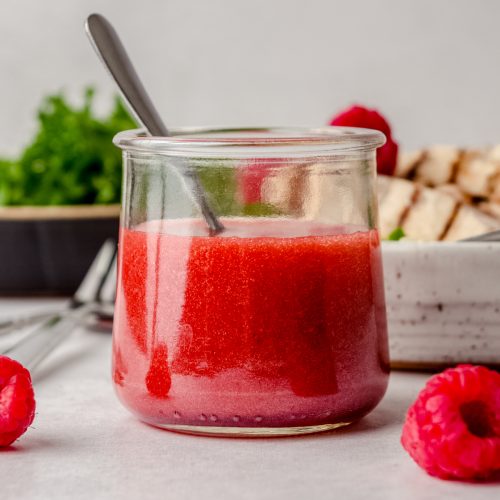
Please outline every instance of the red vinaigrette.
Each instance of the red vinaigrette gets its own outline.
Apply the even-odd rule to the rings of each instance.
[[[269,219],[246,223],[226,220],[227,232],[219,237],[181,235],[190,222],[151,222],[135,230],[122,229],[120,243],[120,271],[114,335],[114,378],[119,396],[126,405],[145,422],[167,427],[181,424],[190,426],[273,427],[319,426],[348,423],[366,414],[378,403],[385,391],[388,375],[387,343],[379,241],[376,231],[348,232],[348,228],[316,226]],[[282,232],[280,237],[264,235]]]

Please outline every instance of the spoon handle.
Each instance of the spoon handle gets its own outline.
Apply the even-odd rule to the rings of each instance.
[[[125,100],[136,117],[144,126],[151,135],[164,137],[169,135],[168,130],[155,108],[140,79],[128,55],[115,30],[109,21],[100,14],[91,14],[86,21],[85,28],[91,42],[96,52],[117,84]],[[205,192],[196,173],[183,174],[184,180],[188,187],[191,195],[199,207],[210,229],[212,235],[218,234],[225,229],[216,216],[209,203]]]
[[[85,27],[90,40],[96,52],[108,70],[139,122],[143,124],[150,134],[156,136],[168,136],[168,131],[145,89],[128,55],[115,30],[106,18],[98,14],[93,14],[88,17]]]

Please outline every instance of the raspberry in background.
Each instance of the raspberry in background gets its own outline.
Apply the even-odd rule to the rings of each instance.
[[[270,170],[270,168],[263,162],[259,163],[258,161],[250,161],[245,167],[245,169],[237,170],[237,181],[238,191],[244,203],[248,204],[251,203],[257,203],[261,201],[261,191],[263,183]]]
[[[500,374],[481,366],[460,365],[432,377],[409,409],[403,429],[401,440],[403,446],[414,460],[431,475],[446,479],[479,480],[498,478],[500,473]]]
[[[252,160],[245,163],[244,168],[238,169],[236,174],[237,190],[240,199],[243,203],[248,204],[258,203],[262,202],[262,189],[265,179],[272,174],[273,170],[287,164],[286,160],[281,158],[264,158],[266,159]]]
[[[31,378],[29,371],[16,361],[4,356],[0,356],[0,447],[10,445],[26,431],[33,421],[35,413],[35,401]]]
[[[377,170],[379,174],[387,175],[391,175],[395,172],[398,149],[398,143],[394,141],[389,123],[378,111],[358,105],[355,105],[334,116],[330,121],[330,125],[339,126],[367,128],[381,131],[386,137],[386,144],[377,149]]]

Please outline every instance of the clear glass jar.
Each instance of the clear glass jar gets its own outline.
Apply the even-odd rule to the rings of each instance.
[[[168,138],[146,137],[135,131],[118,134],[114,143],[123,149],[124,174],[117,295],[113,336],[113,378],[118,396],[125,406],[145,422],[166,429],[199,434],[272,436],[300,434],[329,430],[353,422],[375,408],[387,387],[389,370],[385,307],[375,191],[376,149],[385,142],[383,134],[370,130],[327,127],[316,129],[252,129],[224,130],[190,129],[177,130]],[[210,205],[225,229],[216,235],[209,230],[193,192],[193,179],[200,183]]]

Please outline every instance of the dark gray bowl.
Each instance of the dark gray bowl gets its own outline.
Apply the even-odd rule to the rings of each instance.
[[[117,240],[119,223],[119,205],[102,206],[89,206],[41,207],[0,207],[0,294],[46,293],[55,294],[70,294],[76,289],[104,240],[111,237]]]

